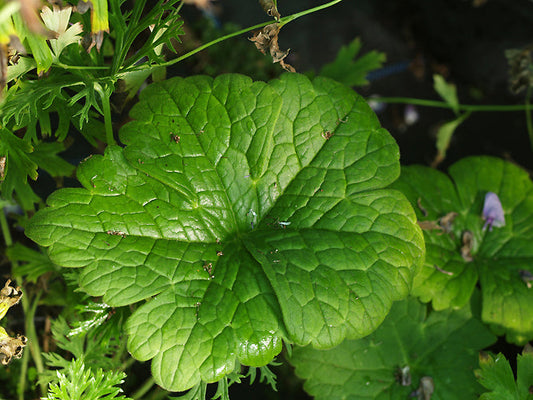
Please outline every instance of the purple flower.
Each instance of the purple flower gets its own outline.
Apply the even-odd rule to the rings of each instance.
[[[491,232],[493,226],[500,227],[505,226],[505,221],[504,212],[500,201],[497,194],[491,192],[487,192],[485,199],[482,216],[485,221],[483,228],[484,231],[488,227]]]

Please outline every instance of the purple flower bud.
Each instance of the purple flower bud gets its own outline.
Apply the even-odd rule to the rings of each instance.
[[[488,226],[490,231],[492,231],[492,226],[499,227],[505,226],[505,221],[504,212],[500,201],[497,194],[491,192],[487,192],[485,199],[482,216],[485,221],[483,228],[484,231]]]

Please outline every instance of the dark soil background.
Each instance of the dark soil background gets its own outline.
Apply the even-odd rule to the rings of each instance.
[[[533,2],[529,0],[488,0],[476,7],[471,0],[346,0],[334,6],[301,18],[285,26],[279,35],[281,49],[290,48],[289,62],[300,72],[313,70],[318,73],[323,65],[333,60],[341,46],[346,45],[356,37],[360,37],[363,43],[362,53],[375,49],[387,54],[387,65],[415,61],[416,71],[412,68],[372,82],[368,87],[356,89],[363,95],[399,96],[441,100],[433,89],[432,75],[438,72],[457,85],[460,102],[464,104],[518,104],[524,102],[524,93],[513,95],[508,88],[508,69],[504,51],[513,48],[521,48],[533,42]],[[492,155],[508,159],[529,170],[533,170],[533,157],[527,133],[524,112],[478,112],[471,115],[456,131],[445,161],[439,167],[443,169],[463,157],[471,155]],[[399,141],[402,164],[419,163],[429,165],[435,156],[435,132],[438,125],[453,118],[451,110],[418,107],[420,118],[416,124],[403,130],[401,122],[405,105],[388,105],[380,117],[382,124]],[[221,11],[219,18],[222,23],[233,22],[243,26],[249,26],[265,20],[265,16],[257,1],[221,0],[216,3]],[[326,2],[314,0],[279,0],[278,7],[282,17]]]
[[[280,49],[292,49],[287,61],[300,72],[319,71],[324,64],[333,61],[340,47],[359,37],[364,45],[360,54],[373,50],[384,52],[387,56],[386,66],[411,65],[396,73],[373,81],[367,86],[356,90],[365,97],[376,94],[385,97],[410,97],[441,100],[433,89],[433,74],[438,73],[457,86],[459,99],[462,104],[524,104],[525,94],[513,95],[509,89],[508,65],[504,53],[506,49],[521,48],[533,43],[533,0],[488,0],[484,1],[464,0],[345,0],[335,6],[301,18],[285,26],[279,34]],[[525,112],[478,112],[473,114],[456,130],[445,160],[438,167],[444,171],[453,163],[464,157],[474,155],[493,155],[516,163],[533,172],[533,157],[526,126]],[[403,124],[404,104],[390,105],[379,116],[381,123],[396,139],[400,147],[402,165],[417,164],[430,165],[435,156],[435,132],[439,125],[452,119],[454,115],[450,110],[422,107],[418,107],[419,121],[408,127]],[[257,383],[250,387],[246,384],[236,385],[230,389],[233,398],[276,399],[309,399],[288,364],[274,369],[279,379],[279,392],[275,393],[269,387]],[[216,3],[219,9],[218,19],[222,25],[229,22],[245,27],[265,21],[265,15],[257,1],[221,0]],[[278,9],[283,16],[322,4],[327,0],[278,0]],[[497,352],[502,351],[513,360],[521,348],[509,345],[502,337],[490,350]],[[238,53],[226,50],[229,57],[234,57],[233,70],[218,72],[240,72],[247,59]],[[265,64],[268,74],[279,75],[281,68]],[[230,39],[228,46],[240,46],[245,38]],[[195,10],[183,10],[194,16]],[[188,71],[177,70],[180,75]]]

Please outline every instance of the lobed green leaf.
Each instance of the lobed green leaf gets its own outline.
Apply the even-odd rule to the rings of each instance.
[[[120,138],[125,147],[109,146],[104,156],[94,156],[82,164],[77,173],[83,188],[57,190],[48,200],[49,207],[35,214],[27,230],[28,236],[49,249],[51,260],[65,267],[83,267],[79,285],[90,295],[101,296],[112,307],[142,302],[127,322],[128,349],[136,359],[152,361],[152,372],[158,384],[170,390],[186,390],[202,382],[215,382],[235,370],[237,363],[258,367],[266,365],[281,351],[282,341],[325,348],[335,346],[345,338],[357,338],[372,332],[388,313],[393,301],[406,297],[425,249],[412,207],[400,192],[385,188],[399,176],[398,147],[360,96],[331,80],[320,78],[311,81],[298,74],[288,74],[267,84],[239,75],[177,78],[149,86],[141,94],[141,101],[130,111],[134,120],[121,129]]]
[[[432,400],[468,399],[473,398],[483,389],[476,382],[473,370],[477,360],[477,351],[493,343],[496,339],[481,322],[473,317],[468,305],[458,310],[447,310],[427,313],[427,308],[412,297],[394,304],[389,314],[381,326],[367,337],[357,340],[347,340],[337,347],[326,351],[314,349],[310,347],[296,347],[290,361],[296,368],[296,373],[305,380],[304,389],[315,398],[333,400],[339,399],[382,400],[404,399],[415,397],[421,378],[430,377],[435,385]]]
[[[533,185],[526,171],[508,162],[491,157],[469,157],[450,166],[449,177],[440,172],[419,166],[404,167],[400,179],[393,185],[406,195],[414,206],[421,221],[437,221],[452,211],[458,214],[447,233],[440,230],[424,230],[427,251],[425,265],[414,280],[413,293],[423,301],[431,301],[434,308],[440,310],[450,307],[461,307],[468,301],[478,280],[481,286],[483,299],[482,320],[490,325],[497,334],[506,333],[508,340],[515,343],[524,343],[533,338],[533,319],[524,317],[533,313],[533,293],[522,279],[521,271],[533,272],[533,248],[531,244],[533,237]],[[481,216],[486,192],[495,192],[499,197],[505,214],[505,226],[483,229],[485,222]],[[471,260],[460,255],[465,231],[472,232]]]

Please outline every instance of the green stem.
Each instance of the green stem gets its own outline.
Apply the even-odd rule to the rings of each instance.
[[[21,362],[21,367],[18,385],[17,388],[18,400],[24,400],[25,385],[27,380],[27,373],[29,361],[29,353],[25,351],[24,353],[23,351],[23,356]]]
[[[111,68],[108,66],[96,66],[76,65],[68,65],[61,62],[55,62],[54,65],[61,68],[68,70],[108,70]]]
[[[533,151],[533,129],[532,114],[532,110],[530,106],[530,98],[533,85],[529,85],[527,89],[525,102],[526,108],[525,113],[526,111],[526,121],[527,129],[530,141],[530,144]]]
[[[446,102],[414,98],[398,97],[373,97],[367,99],[372,101],[386,103],[395,103],[410,104],[428,107],[446,108],[451,109],[454,107]],[[522,111],[530,109],[529,104],[509,105],[463,105],[459,105],[459,110],[463,111],[476,112],[499,111],[505,112],[514,111]]]
[[[26,335],[28,339],[28,343],[36,369],[39,375],[43,374],[45,369],[39,344],[39,338],[38,338],[34,322],[34,318],[37,306],[43,290],[39,290],[30,307],[29,300],[26,296],[26,302],[24,302],[25,295],[22,298],[22,303],[25,314],[25,323]],[[47,390],[47,386],[44,382],[40,382],[39,384],[42,396],[46,395]],[[16,277],[19,282],[21,277]]]
[[[133,399],[139,399],[143,396],[154,386],[155,382],[153,378],[153,377],[148,378],[143,384],[132,396]]]
[[[21,301],[25,317],[25,329],[29,347],[37,370],[40,374],[44,372],[44,364],[41,355],[39,343],[34,323],[34,316],[42,291],[39,291],[32,304],[30,306],[30,300],[28,296],[22,296]],[[13,243],[6,217],[2,209],[0,210],[0,223],[5,242],[7,247],[11,247]],[[26,374],[27,370],[28,360],[26,357],[23,361],[18,387],[18,391],[19,399],[22,400],[24,396],[25,385],[27,378]],[[40,387],[43,395],[45,394],[47,389],[46,384],[42,383],[41,382]],[[22,282],[22,276],[14,276],[15,281],[18,283]],[[16,269],[17,263],[12,260],[12,269]]]
[[[115,145],[116,143],[113,134],[112,122],[111,118],[110,97],[111,93],[109,93],[109,90],[103,88],[99,83],[95,82],[94,85],[95,91],[99,93],[102,102],[102,106],[104,117],[104,122],[106,134],[106,140],[108,145]]]
[[[338,3],[343,0],[335,0],[324,4],[305,10],[301,12],[297,13],[291,15],[280,19],[280,23],[282,27],[284,25],[287,23],[291,22],[296,19],[306,15],[312,13],[319,11],[323,9],[328,8]]]
[[[273,20],[261,23],[218,38],[202,45],[195,49],[181,56],[163,63],[148,65],[145,64],[131,68],[127,68],[120,72],[124,73],[139,70],[152,69],[156,67],[167,67],[184,60],[194,55],[211,46],[223,41],[263,27],[270,24],[275,23]],[[342,1],[343,0],[334,0],[325,4],[285,17],[281,18],[278,23],[282,26],[294,20],[303,16],[332,6]]]
[[[6,247],[10,247],[13,244],[12,241],[9,228],[5,214],[2,207],[0,211],[0,223]]]

